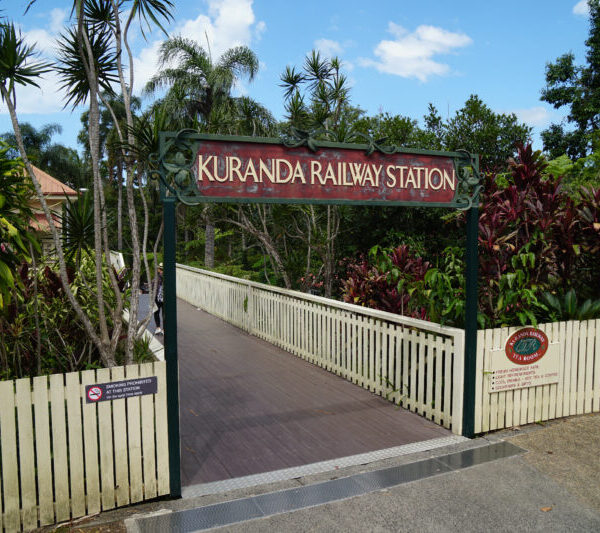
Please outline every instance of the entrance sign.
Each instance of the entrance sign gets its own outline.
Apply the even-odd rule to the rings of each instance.
[[[467,210],[474,206],[481,188],[477,157],[465,151],[448,152],[419,150],[380,145],[378,141],[369,140],[369,144],[349,144],[315,140],[308,135],[294,140],[208,135],[185,130],[178,133],[160,132],[160,153],[153,157],[151,176],[160,180],[163,198],[171,196],[176,200],[191,205],[203,202],[216,202],[387,205],[446,207]]]
[[[487,372],[489,376],[489,392],[492,393],[555,383],[559,381],[560,356],[558,343],[550,344],[547,335],[540,329],[530,327],[521,329],[513,333],[507,340],[503,349],[491,350],[490,357],[491,367]]]
[[[473,437],[474,430],[477,327],[478,213],[479,195],[482,185],[477,156],[466,151],[442,152],[407,149],[381,145],[383,141],[362,136],[368,143],[360,144],[335,143],[314,139],[311,133],[294,130],[286,139],[272,139],[207,135],[190,130],[175,132],[159,132],[159,152],[149,157],[149,177],[158,181],[163,205],[164,236],[165,338],[165,357],[167,364],[167,407],[168,411],[170,491],[172,497],[181,497],[179,414],[179,378],[177,348],[177,318],[175,249],[176,223],[175,210],[178,202],[190,205],[213,202],[385,205],[448,207],[466,211],[465,324],[464,354],[465,360],[462,430],[464,436]],[[321,137],[330,138],[331,132],[318,131]]]
[[[367,155],[364,149],[348,148],[324,148],[315,153],[307,147],[291,148],[281,144],[205,140],[199,144],[194,167],[194,172],[200,194],[206,197],[225,199],[230,202],[234,199],[253,201],[266,198],[304,202],[326,201],[340,203],[353,202],[400,204],[422,203],[452,206],[458,189],[457,170],[453,158],[445,155],[394,152],[390,153],[376,152]]]
[[[102,401],[107,401],[140,396],[157,393],[157,376],[150,376],[152,377],[140,378],[111,382],[100,384],[86,385],[86,403],[96,403]]]

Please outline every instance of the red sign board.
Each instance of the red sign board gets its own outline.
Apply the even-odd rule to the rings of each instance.
[[[364,149],[344,148],[321,148],[315,152],[306,147],[291,148],[278,144],[232,141],[202,140],[197,151],[194,169],[200,194],[205,197],[217,198],[257,200],[267,198],[301,202],[303,200],[330,202],[383,203],[430,203],[438,205],[451,205],[458,187],[453,157],[433,154],[396,153],[388,154],[377,152],[367,155]]]

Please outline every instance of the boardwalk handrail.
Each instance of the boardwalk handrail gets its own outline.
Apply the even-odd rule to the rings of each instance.
[[[186,265],[177,263],[177,268],[228,281],[234,283],[251,287],[270,292],[287,296],[294,298],[360,314],[394,323],[417,328],[423,330],[451,337],[458,335],[464,335],[464,330],[427,321],[384,311],[369,308],[320,296],[313,295],[298,291],[278,287],[231,276]]]
[[[295,291],[280,288],[184,265],[177,265],[177,296],[182,299],[246,331],[328,370],[452,430],[455,434],[461,434],[462,422],[464,371],[464,330]]]

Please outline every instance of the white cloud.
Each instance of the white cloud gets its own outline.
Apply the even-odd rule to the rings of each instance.
[[[145,47],[138,55],[134,57],[134,92],[139,93],[150,79],[158,70],[158,57],[160,46],[162,43],[161,39],[152,42],[150,46]]]
[[[388,26],[388,31],[396,38],[392,40],[382,40],[375,49],[374,53],[378,60],[368,59],[361,59],[360,63],[364,66],[374,67],[379,71],[407,78],[416,78],[424,82],[431,76],[436,75],[441,76],[450,73],[450,67],[446,64],[436,61],[432,58],[439,54],[446,54],[451,52],[455,49],[464,47],[472,44],[472,39],[464,33],[455,33],[435,26],[421,25],[412,33],[391,21]]]
[[[213,58],[217,59],[225,51],[231,47],[250,44],[253,36],[253,27],[256,22],[252,7],[252,0],[209,0],[209,16],[201,15],[194,20],[187,20],[176,32],[183,36],[196,40],[206,47],[206,38],[208,37]],[[259,32],[264,30],[264,22],[258,28]]]
[[[589,10],[588,1],[586,0],[580,0],[573,8],[573,13],[577,15],[588,16],[589,14]]]
[[[179,35],[196,41],[207,50],[209,44],[212,60],[217,60],[223,52],[232,47],[243,45],[249,46],[253,40],[259,40],[267,25],[262,21],[256,21],[252,6],[253,0],[208,0],[208,15],[200,14],[197,18],[179,22],[169,35]],[[143,49],[136,57],[134,61],[136,72],[135,86],[138,91],[158,70],[157,58],[160,41],[154,41],[152,45]]]
[[[340,55],[343,51],[343,47],[339,42],[324,38],[322,38],[314,41],[314,48],[319,51],[324,55],[331,58]]]
[[[514,113],[520,121],[532,126],[540,128],[544,127],[550,124],[553,117],[551,112],[545,107],[541,106],[534,106],[534,107],[509,111],[510,113]]]
[[[32,113],[52,113],[62,111],[65,101],[64,94],[59,88],[60,84],[58,78],[54,72],[45,73],[43,78],[36,80],[41,87],[26,86],[16,85],[16,91],[17,111],[18,115]],[[0,113],[8,113],[6,106],[3,102],[0,106]]]
[[[50,13],[50,31],[54,34],[60,33],[63,29],[67,15],[67,11],[58,8],[54,8]]]
[[[53,57],[56,45],[56,40],[57,36],[55,34],[51,33],[44,29],[34,29],[29,31],[28,31],[23,34],[27,43],[35,46],[37,51],[41,53],[45,57]]]

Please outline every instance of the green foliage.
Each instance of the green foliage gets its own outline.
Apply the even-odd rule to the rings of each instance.
[[[561,186],[561,180],[548,175],[548,165],[540,152],[534,152],[530,146],[517,146],[518,157],[509,161],[509,172],[504,174],[501,187],[496,176],[489,176],[481,200],[479,230],[479,310],[478,321],[481,327],[495,327],[535,324],[542,320],[599,318],[600,314],[600,269],[597,258],[600,251],[600,189],[580,189],[576,203]],[[343,293],[345,301],[460,327],[464,319],[464,267],[461,250],[447,247],[441,255],[429,254],[429,262],[420,257],[428,249],[417,241],[416,247],[404,245],[394,249],[373,248],[368,258],[349,263]],[[578,306],[575,291],[587,300]],[[567,291],[564,297],[555,295]]]
[[[75,268],[79,268],[81,263],[82,254],[93,250],[94,246],[94,215],[92,193],[89,190],[74,201],[67,197],[67,202],[64,206],[64,214],[60,216],[63,230],[62,234],[64,254],[68,264],[72,264]]]
[[[323,133],[330,140],[342,142],[351,140],[354,134],[354,126],[362,111],[350,105],[350,89],[347,77],[342,71],[342,62],[337,58],[329,59],[322,57],[318,51],[314,50],[305,57],[302,70],[298,70],[294,67],[287,66],[285,70],[280,76],[281,86],[284,90],[284,94],[287,124],[283,125],[286,133],[292,132],[291,127],[299,130]]]
[[[439,116],[434,107],[430,108],[430,114],[427,118],[430,130],[441,140],[441,146],[447,150],[465,149],[469,151],[480,155],[480,165],[483,170],[496,172],[504,168],[509,157],[513,156],[515,152],[515,145],[520,142],[525,143],[530,138],[532,131],[527,125],[520,123],[514,114],[494,113],[477,95],[471,95],[462,108],[456,112],[455,116],[444,122]]]
[[[8,154],[10,147],[0,140],[0,314],[10,302],[14,291],[19,281],[14,275],[17,266],[22,262],[30,259],[30,246],[35,251],[39,251],[39,245],[34,235],[29,229],[29,225],[33,216],[30,203],[34,195],[33,186],[29,180],[24,179],[24,168],[20,159],[9,159]]]
[[[2,21],[0,25],[0,84],[2,88],[2,101],[8,97],[14,99],[15,85],[40,87],[36,80],[43,74],[49,71],[48,63],[32,60],[36,55],[35,47],[26,44],[21,34],[16,31],[13,23]]]
[[[356,131],[363,133],[375,139],[385,139],[385,144],[394,144],[398,146],[411,147],[420,147],[419,129],[416,120],[400,115],[391,115],[386,112],[370,117],[362,117],[355,121],[353,126]]]
[[[236,264],[223,264],[219,265],[214,268],[208,268],[200,261],[187,261],[185,264],[189,266],[206,270],[251,281],[263,282],[263,279],[260,272],[244,269],[243,266]]]
[[[588,298],[582,303],[578,305],[578,298],[575,289],[571,289],[563,294],[554,294],[550,292],[544,292],[542,296],[548,311],[548,317],[550,321],[569,320],[587,320],[594,319],[600,316],[600,299],[593,300]]]
[[[85,65],[80,52],[80,45],[77,28],[71,28],[61,35],[59,42],[59,59],[56,70],[61,80],[61,88],[66,94],[66,105],[70,105],[73,109],[80,105],[85,103],[90,92],[90,87]],[[117,65],[116,55],[112,43],[112,37],[111,28],[102,20],[85,17],[83,29],[92,49],[94,60],[92,67],[97,77],[100,90],[110,95],[114,94],[113,85],[118,84]]]
[[[564,176],[568,175],[573,171],[574,165],[570,158],[565,154],[564,154],[556,158],[550,160],[546,169],[546,174],[550,176]]]
[[[558,157],[549,161],[546,174],[557,177],[561,175],[563,185],[569,195],[575,199],[579,199],[582,188],[587,188],[592,187],[596,188],[600,187],[600,131],[591,134],[593,150],[589,155],[573,160],[568,157],[565,153]]]
[[[562,124],[555,124],[542,133],[545,148],[553,159],[565,153],[574,160],[585,157],[592,152],[592,136],[598,129],[600,91],[600,0],[588,0],[590,27],[589,35],[586,41],[587,52],[585,65],[576,65],[573,53],[564,54],[553,63],[546,64],[546,86],[542,91],[542,100],[551,104],[557,109],[564,107],[568,107],[567,121],[573,128],[566,131]]]
[[[463,297],[465,284],[465,274],[464,251],[456,247],[448,247],[443,251],[439,267],[431,269],[427,272],[423,281],[422,293],[424,300],[423,304],[426,306],[430,320],[443,324],[460,325],[464,323],[465,302]]]
[[[259,63],[257,57],[252,50],[245,46],[238,46],[226,50],[218,60],[214,61],[210,53],[194,40],[175,35],[162,43],[159,54],[160,70],[146,85],[145,92],[151,94],[166,88],[168,92],[159,105],[171,114],[171,120],[177,124],[178,128],[193,127],[210,133],[242,133],[232,130],[235,124],[263,132],[274,126],[274,122],[269,112],[263,107],[248,98],[236,100],[231,97],[231,91],[236,81],[242,78],[252,81],[258,72]]]
[[[96,348],[87,335],[68,301],[56,270],[47,265],[36,272],[24,262],[17,270],[19,285],[13,292],[13,301],[0,315],[0,379],[10,379],[35,375],[67,372],[102,367],[101,358]],[[98,314],[95,283],[91,282],[95,275],[95,266],[92,254],[83,253],[79,269],[68,268],[69,285],[91,321],[98,321]],[[105,299],[105,307],[109,317],[116,306],[116,296],[113,291],[106,265],[104,265],[102,282]],[[152,360],[152,356],[145,341],[138,341],[134,351],[135,360],[140,362]],[[123,364],[125,359],[124,337],[117,350],[116,358],[117,364]],[[128,305],[130,294],[124,293],[125,305]],[[111,330],[114,324],[110,318],[108,324]],[[39,330],[35,325],[39,321]]]
[[[483,324],[492,327],[513,325],[516,321],[523,326],[530,324],[537,325],[537,316],[546,310],[546,306],[540,301],[540,288],[533,283],[532,278],[536,260],[535,254],[528,251],[530,246],[526,246],[518,253],[511,257],[511,269],[500,276],[497,284],[498,292],[497,301],[493,316],[486,315]]]

